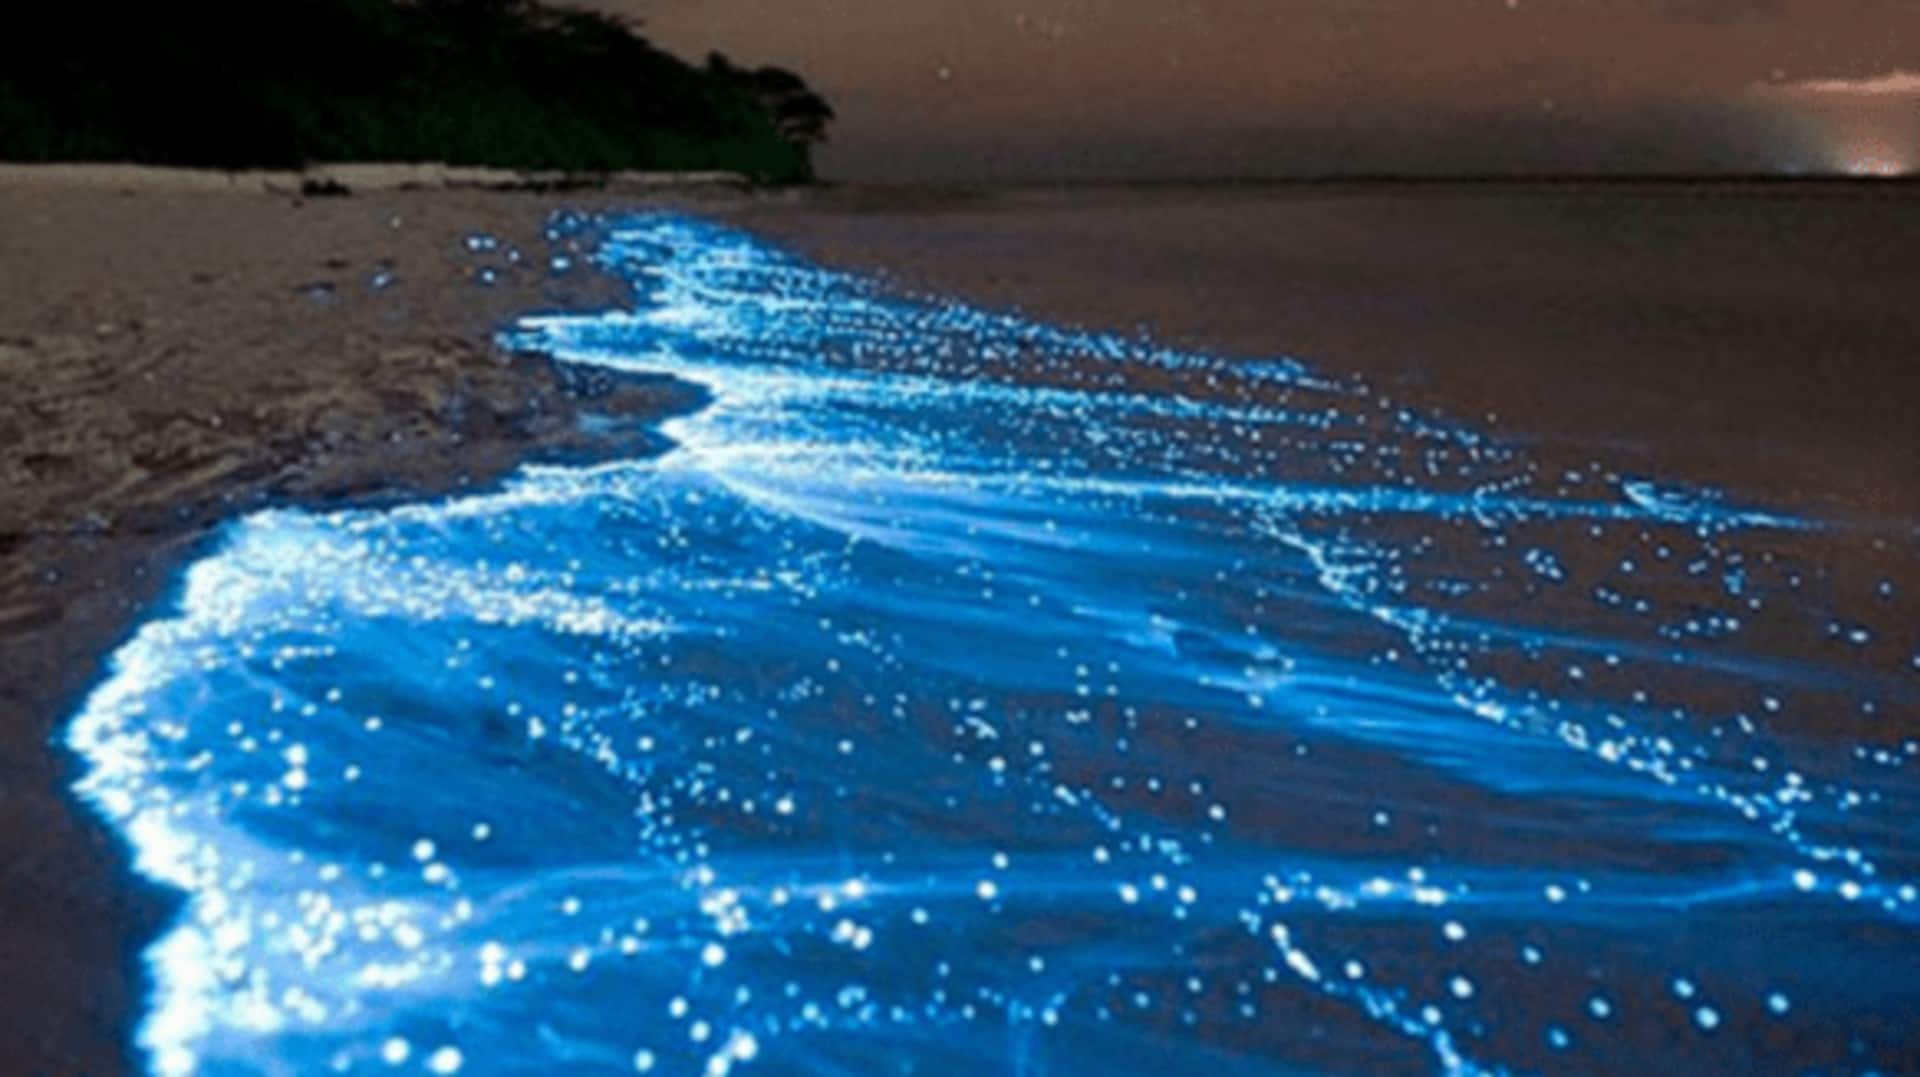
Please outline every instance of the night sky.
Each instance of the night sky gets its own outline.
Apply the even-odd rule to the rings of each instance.
[[[895,180],[1208,177],[1338,172],[1555,171],[1901,171],[1920,166],[1920,2],[1911,0],[680,0],[596,0],[599,6],[642,18],[649,37],[686,56],[718,48],[741,61],[792,66],[824,90],[843,117],[822,165],[831,177]]]

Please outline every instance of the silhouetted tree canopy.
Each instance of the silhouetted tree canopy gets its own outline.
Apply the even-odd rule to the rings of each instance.
[[[117,160],[216,167],[286,167],[314,161],[442,160],[457,164],[560,169],[729,169],[773,182],[810,177],[810,147],[823,140],[832,109],[789,71],[689,65],[653,47],[621,19],[522,0],[158,0],[97,8],[58,1],[0,23],[0,158],[15,160]]]
[[[827,125],[834,119],[834,111],[824,99],[812,91],[798,75],[781,68],[769,66],[756,69],[745,69],[735,66],[720,52],[709,53],[707,70],[731,81],[751,94],[772,117],[781,135],[791,142],[809,145],[825,142]]]

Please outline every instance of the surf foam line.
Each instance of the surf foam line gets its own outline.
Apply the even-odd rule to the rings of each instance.
[[[1804,1065],[1867,1069],[1911,1057],[1916,803],[1910,682],[1885,605],[1848,606],[1829,582],[1861,562],[1860,535],[1593,462],[1563,467],[1282,359],[1214,357],[886,290],[688,217],[561,218],[549,238],[633,285],[628,310],[523,319],[506,345],[701,383],[711,403],[666,425],[678,448],[655,460],[526,469],[497,492],[376,511],[260,513],[238,520],[114,660],[66,734],[90,767],[77,789],[127,836],[140,871],[189,895],[182,919],[148,952],[156,987],[139,1034],[157,1072],[859,1071],[1630,1068],[1656,1057],[1710,1073],[1751,1070],[1786,1033]]]

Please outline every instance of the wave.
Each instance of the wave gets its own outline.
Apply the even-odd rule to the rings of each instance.
[[[525,317],[502,340],[564,359],[697,382],[711,403],[667,425],[666,455],[587,467],[528,467],[500,491],[379,511],[263,512],[237,520],[124,648],[67,731],[89,768],[77,789],[127,836],[142,872],[187,892],[186,912],[149,953],[156,985],[139,1037],[158,1073],[362,1071],[1009,1071],[1629,1068],[1876,1067],[1913,1058],[1916,991],[1915,656],[1902,654],[1869,574],[1890,555],[1883,530],[1736,504],[1663,477],[1564,467],[1285,358],[1215,356],[902,294],[695,218],[656,214],[591,222],[596,263],[632,285],[625,310]]]

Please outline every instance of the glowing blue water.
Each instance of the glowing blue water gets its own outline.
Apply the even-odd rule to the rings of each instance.
[[[679,448],[658,459],[527,471],[501,492],[390,511],[266,512],[240,520],[188,574],[175,605],[124,648],[69,733],[92,767],[81,790],[127,834],[142,870],[190,894],[184,918],[150,953],[158,984],[141,1035],[161,1072],[611,1071],[1044,1072],[1554,1068],[1689,1072],[1898,1067],[1914,1058],[1920,985],[1914,645],[1884,620],[1891,583],[1858,600],[1840,582],[1903,554],[1872,533],[1767,514],[1595,465],[1569,472],[1287,363],[1227,360],[894,295],[697,221],[654,216],[602,223],[596,260],[634,285],[631,310],[526,319],[511,336],[570,361],[674,375],[708,387],[711,405],[667,427]]]

